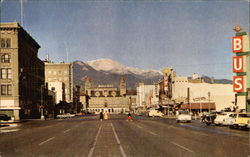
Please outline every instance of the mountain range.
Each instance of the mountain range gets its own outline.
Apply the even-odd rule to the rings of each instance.
[[[134,89],[139,82],[143,82],[146,84],[153,84],[154,82],[158,82],[163,76],[161,72],[153,70],[139,70],[141,69],[127,67],[115,61],[108,59],[100,59],[96,60],[84,62],[80,61],[74,61],[73,63],[74,83],[81,86],[84,86],[85,80],[88,76],[90,78],[93,85],[113,85],[114,87],[118,87],[120,78],[123,77],[125,78],[127,84],[127,88]],[[227,84],[232,84],[232,80],[222,79],[216,79],[215,78],[214,83]],[[207,76],[201,76],[204,81],[204,82],[211,83],[211,78]]]
[[[74,61],[73,64],[74,82],[79,85],[84,85],[84,80],[85,82],[86,77],[90,77],[92,84],[97,85],[113,85],[118,88],[120,78],[123,77],[125,78],[127,84],[127,88],[135,88],[137,83],[142,82],[146,84],[152,84],[152,83],[157,81],[162,78],[162,74],[160,72],[153,70],[139,70],[141,69],[127,67],[119,63],[109,59],[100,59],[96,60],[84,62],[80,61]]]

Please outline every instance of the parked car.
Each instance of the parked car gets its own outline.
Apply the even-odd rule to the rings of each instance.
[[[234,124],[236,116],[236,113],[232,114],[230,114],[229,117],[225,118],[224,117],[223,124],[223,125],[230,126]]]
[[[5,114],[0,114],[0,120],[7,121],[11,119],[12,118],[7,115]]]
[[[149,117],[163,117],[164,114],[161,112],[157,110],[150,110],[148,114]]]
[[[177,117],[177,123],[182,122],[191,122],[192,118],[192,115],[187,111],[179,111]]]
[[[250,114],[250,113],[238,113],[234,115],[233,114],[232,120],[232,124],[229,126],[232,128],[247,128],[249,126]]]
[[[218,112],[209,112],[211,113],[207,112],[204,112],[201,117],[201,122],[202,122],[209,126],[209,125],[214,124],[214,121],[216,117],[217,113]]]
[[[221,112],[216,114],[216,118],[214,120],[214,124],[218,126],[219,125],[227,125],[227,123],[225,123],[225,119],[230,118],[230,115],[234,114],[234,112]]]
[[[60,119],[69,118],[75,117],[75,114],[65,113],[67,114],[62,114],[55,116]]]

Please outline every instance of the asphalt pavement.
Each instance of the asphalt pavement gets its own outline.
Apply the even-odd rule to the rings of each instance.
[[[0,128],[0,157],[10,157],[14,156],[23,157],[59,157],[148,157],[250,157],[250,132],[247,130],[240,130],[230,129],[227,127],[207,126],[199,122],[199,120],[193,120],[192,123],[176,123],[175,119],[171,118],[152,118],[137,116],[133,116],[133,121],[126,121],[126,115],[111,115],[109,120],[100,121],[98,115],[87,115],[89,116],[77,117],[69,119],[41,120],[33,120]]]

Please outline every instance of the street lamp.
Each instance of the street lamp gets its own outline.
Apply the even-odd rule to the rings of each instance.
[[[210,97],[211,93],[209,92],[208,91],[208,95],[209,105],[209,114],[210,112]]]
[[[44,120],[45,118],[43,112],[43,107],[44,109],[43,104],[43,91],[44,85],[41,85],[41,104],[40,108],[41,112],[41,120]]]

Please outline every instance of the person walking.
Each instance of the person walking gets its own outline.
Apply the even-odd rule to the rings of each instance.
[[[104,120],[107,120],[108,118],[108,113],[106,111],[104,114]]]
[[[103,112],[100,112],[100,121],[102,121],[104,117]]]
[[[127,121],[132,121],[132,117],[130,113],[129,111]]]

